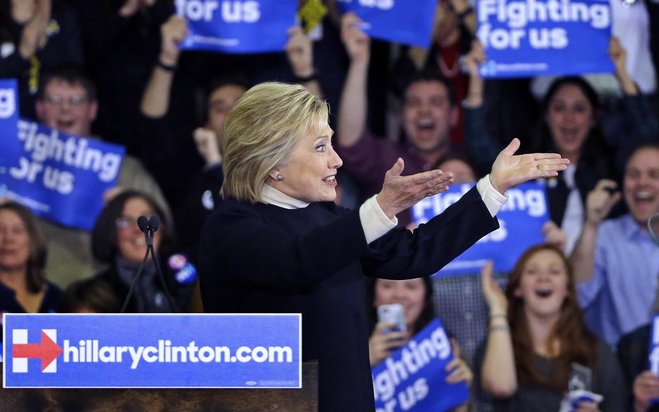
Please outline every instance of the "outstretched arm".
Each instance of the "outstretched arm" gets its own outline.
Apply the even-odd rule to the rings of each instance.
[[[350,59],[350,63],[340,102],[337,136],[339,146],[352,147],[364,133],[366,125],[367,99],[367,78],[370,55],[370,39],[358,26],[362,21],[353,13],[346,13],[342,18],[341,35],[344,45]]]

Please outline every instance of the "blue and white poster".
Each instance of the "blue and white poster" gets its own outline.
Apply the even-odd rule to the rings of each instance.
[[[29,120],[0,117],[0,134],[2,141],[2,150],[0,156],[0,193],[29,208],[37,215],[66,226],[89,231],[103,206],[103,195],[106,190],[115,186],[125,151],[124,147],[93,139],[70,136]]]
[[[396,43],[412,45],[426,48],[430,46],[437,0],[338,0],[343,13],[352,11],[363,21],[361,29],[371,37]]]
[[[501,228],[485,236],[433,276],[455,275],[477,273],[487,260],[493,260],[497,269],[503,272],[510,271],[521,254],[530,246],[544,242],[544,238],[541,231],[543,224],[549,220],[548,208],[544,186],[539,183],[529,182],[518,186],[506,192],[508,199],[497,216]],[[412,207],[412,222],[418,224],[425,223],[461,198],[474,184],[451,185],[448,191],[423,199]]]
[[[189,34],[180,46],[182,50],[203,50],[226,53],[249,53],[282,52],[288,39],[287,29],[296,25],[297,0],[175,0],[177,14],[185,18],[188,23]]]
[[[160,387],[217,388],[301,388],[301,314],[201,314],[189,315],[167,314],[118,314],[108,315],[84,314],[4,314],[3,342],[5,346],[4,387],[24,387],[81,388],[119,387],[152,388]]]
[[[483,45],[488,59],[480,68],[481,75],[486,78],[499,78],[528,77],[540,75],[577,75],[587,73],[612,73],[614,68],[607,51],[611,33],[611,10],[608,0],[480,0],[476,2],[477,24],[477,36]]]
[[[465,382],[450,384],[445,381],[449,373],[444,370],[446,366],[453,358],[450,341],[439,319],[435,319],[417,334],[404,346],[395,352],[391,356],[372,368],[376,411],[381,412],[410,411],[444,411],[466,402],[469,398],[469,389]]]

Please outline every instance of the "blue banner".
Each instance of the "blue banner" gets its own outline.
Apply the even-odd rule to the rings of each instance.
[[[535,244],[545,242],[541,231],[543,224],[549,220],[547,201],[544,186],[538,183],[530,182],[518,186],[506,192],[508,199],[497,216],[500,224],[500,228],[484,237],[437,273],[433,276],[456,275],[478,273],[487,260],[494,260],[496,269],[503,272],[510,271],[521,254],[529,247]],[[471,188],[473,184],[451,185],[448,191],[423,199],[412,207],[412,222],[419,224],[424,223],[445,210],[449,206],[454,203]]]
[[[446,366],[453,358],[450,342],[439,319],[435,319],[411,339],[408,343],[372,369],[376,411],[381,412],[408,411],[444,411],[466,402],[469,398],[469,389],[465,382],[450,384],[445,381],[449,373],[444,370]]]
[[[242,314],[238,315],[218,314],[182,315],[160,314],[84,315],[62,314],[4,314],[4,336],[5,354],[4,379],[5,387],[85,387],[89,388],[112,387],[161,388],[165,387],[216,388],[301,388],[301,314]]]
[[[361,29],[371,37],[392,42],[418,46],[426,48],[430,46],[437,0],[417,0],[413,1],[393,0],[338,0],[343,13],[353,11],[363,22]]]
[[[227,53],[249,53],[282,52],[288,39],[287,29],[296,25],[297,0],[247,0],[243,1],[235,0],[175,0],[178,15],[182,16],[187,20],[189,33],[181,46],[181,50],[204,50]]]
[[[609,0],[480,0],[476,2],[477,23],[477,35],[485,49],[487,59],[480,70],[482,76],[488,78],[530,77],[540,75],[559,75],[593,73],[609,73],[615,71],[607,51],[611,32],[611,13]]]
[[[0,156],[0,192],[31,209],[35,214],[69,227],[90,231],[103,206],[103,194],[106,190],[115,186],[125,151],[124,147],[93,139],[70,136],[31,121],[0,118],[0,135],[2,139],[2,149]]]

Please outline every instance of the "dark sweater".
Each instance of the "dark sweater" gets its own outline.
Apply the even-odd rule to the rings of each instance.
[[[413,233],[405,229],[394,229],[370,244],[366,243],[358,210],[348,211],[331,203],[315,203],[301,209],[284,209],[273,205],[255,204],[228,199],[207,220],[201,237],[200,268],[202,299],[207,312],[302,313],[303,361],[317,360],[319,364],[319,405],[321,411],[366,411],[375,409],[368,351],[367,301],[363,275],[398,279],[432,275],[484,235],[498,227],[498,221],[490,216],[475,187],[455,204]]]

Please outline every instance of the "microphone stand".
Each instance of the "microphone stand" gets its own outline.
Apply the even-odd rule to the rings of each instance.
[[[160,223],[158,216],[154,215],[148,219],[144,216],[140,216],[137,221],[138,226],[145,235],[147,248],[144,258],[138,269],[132,282],[128,293],[120,311],[120,313],[124,313],[127,307],[133,293],[143,272],[144,267],[150,254],[152,258],[161,284],[166,297],[173,313],[178,313],[180,311],[170,292],[165,280],[162,270],[159,263],[158,257],[153,246],[153,233],[155,233],[159,227]]]

